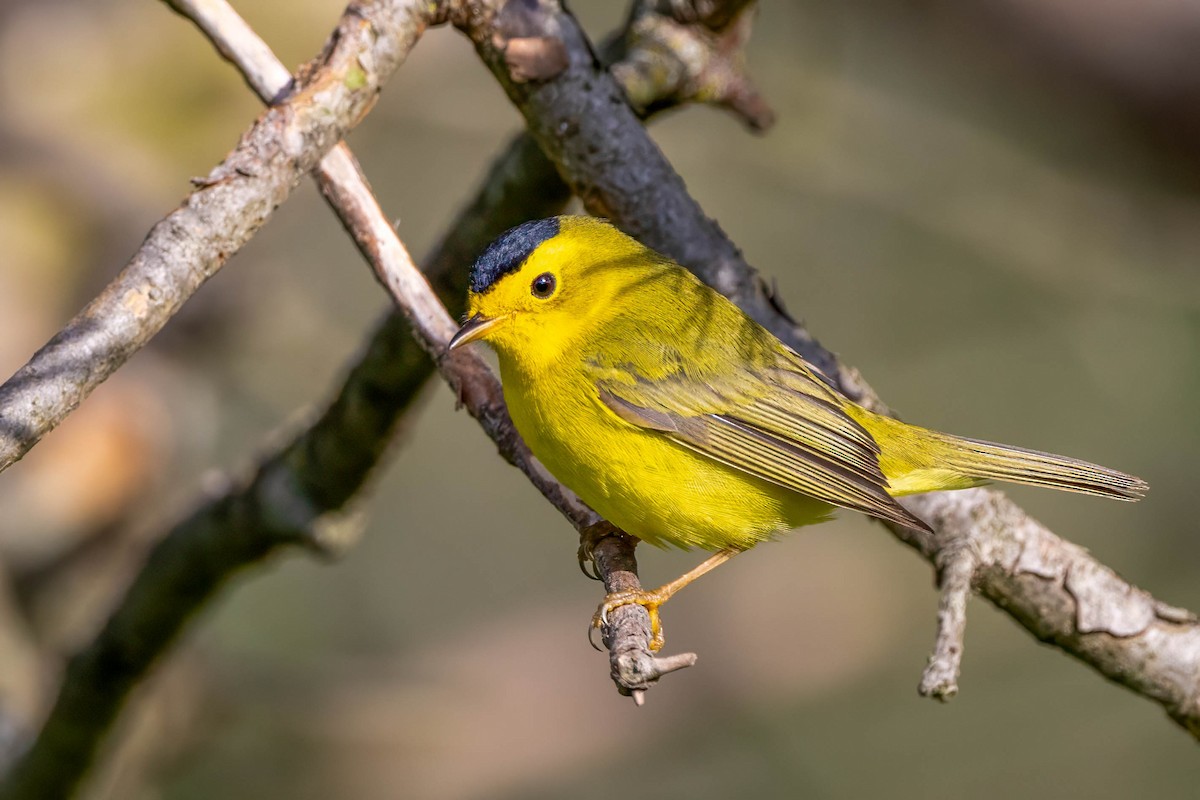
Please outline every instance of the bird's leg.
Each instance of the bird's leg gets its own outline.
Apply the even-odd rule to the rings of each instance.
[[[659,608],[680,590],[695,580],[744,551],[739,548],[726,548],[717,552],[693,569],[676,579],[654,590],[636,590],[617,592],[608,594],[593,616],[592,628],[601,628],[607,624],[609,613],[620,606],[634,604],[644,607],[649,614],[651,626],[650,650],[656,652],[662,648],[665,641],[662,631]]]

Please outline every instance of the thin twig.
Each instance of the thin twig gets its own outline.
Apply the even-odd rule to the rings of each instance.
[[[237,68],[249,87],[267,104],[273,104],[291,84],[293,76],[283,63],[276,57],[270,48],[225,0],[163,0],[174,10],[200,28],[219,53]]]
[[[447,355],[446,346],[458,327],[415,264],[371,192],[349,152],[345,151],[347,157],[334,164],[325,163],[327,171],[320,185],[323,192],[395,301],[409,320],[415,337],[434,359],[442,375],[456,392],[460,402],[496,443],[502,456],[523,471],[544,496],[580,530],[595,523],[598,517],[538,464],[516,432],[508,415],[499,381],[482,358],[473,352],[458,351]]]
[[[638,706],[643,705],[645,691],[666,674],[694,665],[698,659],[695,653],[685,653],[662,657],[656,655],[647,648],[651,635],[649,616],[639,605],[618,606],[609,615],[609,623],[603,628],[603,640],[610,652],[611,676],[621,694],[632,696]],[[603,581],[608,594],[641,590],[634,551],[636,540],[604,522],[582,533],[589,540],[586,549]]]
[[[381,87],[401,63],[420,33],[439,18],[441,5],[423,0],[393,0],[364,6],[350,5],[322,54],[309,66],[287,99],[265,112],[224,161],[205,177],[195,180],[196,188],[176,211],[155,225],[136,254],[112,283],[0,388],[0,472],[18,460],[48,432],[58,425],[90,392],[152,338],[194,292],[255,234],[303,177],[370,110]],[[389,36],[375,36],[377,30],[389,30]]]
[[[966,626],[966,608],[972,589],[971,582],[977,566],[977,559],[969,548],[948,549],[939,552],[939,580],[941,587],[937,618],[937,634],[934,647],[918,687],[920,694],[945,701],[952,699],[958,692],[957,682],[961,668]]]
[[[747,71],[744,48],[751,31],[755,7],[752,0],[689,3],[667,0],[650,0],[634,5],[625,42],[634,50],[630,57],[613,66],[611,72],[634,108],[651,108],[659,104],[678,105],[701,98],[710,103],[730,110],[754,132],[763,132],[774,123],[774,113],[755,87]]]
[[[339,508],[356,492],[382,452],[396,416],[372,414],[370,405],[353,402],[361,395],[342,395],[307,432],[260,465],[251,479],[218,493],[161,541],[94,643],[70,662],[57,700],[32,747],[15,763],[0,786],[0,798],[69,797],[95,758],[98,745],[131,690],[180,632],[189,617],[233,575],[282,546],[299,543],[322,549],[329,547],[330,512]],[[297,108],[271,109],[243,138],[242,144],[217,172],[233,163],[262,165],[256,175],[314,166],[331,133],[289,123],[308,114],[304,105],[319,102],[327,108],[341,92],[327,83],[341,84],[348,64],[390,64],[389,71],[374,73],[375,86],[396,67],[430,21],[409,7],[430,5],[397,3],[369,22],[352,9],[339,27],[319,66],[313,68],[303,90],[289,98],[288,104],[319,91],[319,100],[307,100]],[[198,192],[154,231],[177,228],[181,214],[195,226],[153,246],[158,277],[174,292],[183,292],[178,278],[198,251],[188,244],[224,241],[222,229],[201,226],[226,224],[227,215],[247,213],[244,196],[209,195],[197,201]],[[131,309],[133,342],[170,317],[168,312],[142,307]],[[394,363],[392,389],[415,391],[419,384],[389,352],[372,349],[367,357]],[[288,149],[270,135],[285,136],[305,130],[313,139],[277,165],[273,154]],[[132,265],[84,314],[103,311],[105,297],[144,276]],[[109,372],[119,366],[118,355],[128,356],[120,344],[105,338]],[[55,344],[80,325],[78,319],[31,363],[40,365],[55,353]],[[89,388],[108,374],[93,368],[75,389]],[[52,385],[43,377],[16,384],[19,391]],[[266,185],[282,199],[292,186],[278,183]],[[440,323],[444,336],[455,327],[442,308]],[[390,37],[374,37],[369,28],[389,25]],[[192,203],[205,205],[210,214],[196,218]],[[369,100],[350,106],[356,116],[369,108]],[[346,163],[336,156],[325,163],[336,171]],[[357,36],[358,54],[344,52],[354,41]],[[143,307],[153,297],[139,295]],[[27,449],[36,439],[18,443]],[[229,208],[215,206],[222,199]]]

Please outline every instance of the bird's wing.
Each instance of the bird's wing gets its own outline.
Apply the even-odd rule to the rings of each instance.
[[[837,506],[855,510],[914,529],[928,530],[928,526],[897,503],[887,492],[888,483],[879,466],[879,447],[871,435],[844,411],[844,400],[823,384],[799,355],[783,350],[766,359],[766,365],[751,369],[740,358],[690,359],[662,353],[662,342],[655,342],[655,358],[614,365],[590,364],[601,401],[623,420],[642,428],[657,431],[683,446],[769,482]],[[693,365],[713,362],[738,365],[732,369],[720,368],[698,374]],[[635,364],[654,363],[653,378]]]

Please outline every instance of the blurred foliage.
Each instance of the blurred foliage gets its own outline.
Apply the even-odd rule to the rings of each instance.
[[[169,731],[174,753],[138,758],[127,741],[94,789],[99,797],[479,798],[624,797],[1166,797],[1191,795],[1200,776],[1192,741],[1157,709],[1044,647],[979,601],[973,604],[961,696],[947,707],[918,698],[914,689],[932,638],[935,601],[929,570],[873,525],[852,516],[763,547],[688,590],[667,609],[668,651],[698,650],[700,664],[657,688],[640,711],[612,691],[605,658],[584,644],[585,625],[601,591],[575,570],[573,533],[435,387],[364,506],[372,521],[360,545],[334,566],[295,556],[233,589],[123,727]],[[687,109],[656,125],[653,132],[702,204],[778,287],[783,300],[909,419],[951,431],[1078,455],[1137,473],[1151,481],[1150,499],[1134,506],[1014,489],[1029,511],[1166,601],[1200,609],[1191,475],[1200,446],[1200,197],[1190,88],[1200,84],[1200,12],[1191,4],[1121,2],[1095,16],[1087,3],[997,0],[976,4],[805,0],[765,4],[748,55],[780,122],[760,140],[714,110]],[[318,405],[387,301],[312,187],[304,187],[159,339],[0,483],[0,549],[16,586],[7,598],[31,620],[19,638],[52,654],[85,640],[134,562],[138,548],[39,584],[40,567],[119,526],[130,544],[146,540],[189,506],[208,469],[246,464],[259,442],[290,428],[300,398]],[[148,228],[221,158],[259,109],[249,92],[190,25],[159,5],[122,0],[7,3],[0,12],[0,365],[12,370],[126,260]],[[350,142],[413,252],[428,249],[519,119],[463,39],[439,29],[423,41]],[[307,0],[241,8],[287,64],[317,52],[341,6]],[[8,706],[27,710],[45,701],[45,681],[5,645],[1,664]],[[620,5],[592,0],[576,9],[596,36],[621,22]],[[644,552],[647,582],[674,578],[695,557]],[[81,572],[108,577],[106,588],[80,588]]]

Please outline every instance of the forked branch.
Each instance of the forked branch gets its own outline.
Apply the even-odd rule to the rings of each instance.
[[[131,688],[142,678],[191,617],[231,576],[288,545],[303,544],[319,550],[340,549],[353,522],[331,515],[353,498],[382,456],[394,427],[429,373],[429,363],[405,333],[409,325],[395,313],[381,325],[330,407],[299,436],[259,464],[254,473],[215,492],[160,542],[97,641],[72,661],[58,699],[41,733],[0,788],[2,797],[67,796],[74,790]],[[475,201],[467,206],[429,261],[442,290],[459,296],[464,264],[502,229],[526,218],[554,213],[570,195],[528,137],[520,137],[497,162]],[[320,187],[380,277],[412,319],[425,348],[439,355],[453,324],[413,268],[410,258],[375,201],[345,144],[339,144],[314,170]],[[292,79],[266,46],[223,0],[173,0],[172,7],[195,21],[265,101],[284,97]],[[590,529],[596,518],[529,460],[506,418],[496,381],[477,359],[466,357],[442,365],[445,372],[463,386],[463,397],[511,458],[522,464],[551,500],[580,528]],[[610,536],[601,549],[603,563],[632,563],[632,540]],[[612,53],[636,55],[637,49],[614,44]],[[647,678],[644,662],[628,661]],[[686,657],[663,660],[682,666]],[[176,272],[190,254],[183,250]],[[628,570],[626,586],[637,577]],[[383,18],[362,18],[373,25]]]
[[[350,8],[328,50],[278,108],[268,111],[231,156],[178,211],[158,226],[122,276],[0,392],[0,470],[18,457],[162,325],[176,307],[260,226],[271,209],[367,109],[380,85],[440,6],[384,0]],[[738,251],[688,196],[681,181],[649,139],[607,73],[597,69],[590,47],[572,18],[554,3],[465,2],[446,6],[525,115],[532,133],[565,182],[593,209],[693,269],[826,372],[845,394],[880,411],[883,406],[861,379],[782,313]],[[961,651],[966,591],[971,585],[1040,637],[1164,706],[1178,722],[1200,736],[1196,675],[1200,672],[1200,629],[1191,613],[1164,605],[1030,519],[999,492],[973,491],[913,498],[907,504],[936,528],[933,536],[902,530],[893,532],[940,569],[944,589],[938,646],[923,684],[934,695],[952,695]],[[436,355],[453,325],[420,278],[370,195],[341,194],[360,175],[348,156],[330,174],[330,197],[384,281],[403,304],[425,348]],[[588,529],[596,519],[531,462],[510,425],[495,379],[478,360],[456,354],[438,364],[509,460],[518,462],[577,527]],[[268,520],[275,541],[315,541],[310,531],[326,506],[305,504],[320,494],[338,500],[316,480],[292,501],[296,472],[248,484],[265,505],[235,504],[219,535],[243,536],[245,515]],[[493,172],[491,187],[501,187],[509,205],[490,202],[486,192],[463,214],[473,232],[496,234],[504,216],[541,216],[553,210],[517,199],[533,182],[555,189],[551,206],[567,196],[544,169],[528,176],[507,167],[540,164],[528,145],[519,145],[513,160]],[[195,608],[225,579],[227,571],[181,587],[193,593],[154,638],[141,637],[139,615],[155,611],[128,599],[97,643],[103,666],[128,657],[129,651],[103,651],[131,630],[149,645],[127,661],[144,672]],[[37,745],[25,761],[41,752],[43,767],[70,764],[63,752],[90,759],[99,733],[78,725],[91,710],[88,689],[110,690],[84,665],[66,682],[60,704],[73,709],[56,747]],[[635,574],[631,543],[614,535],[597,548],[597,566],[610,584]],[[385,323],[359,376],[385,371],[400,325],[394,317]],[[451,235],[435,263],[463,266],[486,237]],[[398,358],[389,378],[400,396],[416,387],[427,368],[416,358]],[[613,654],[644,646],[647,632],[614,616]],[[234,540],[234,565],[255,561],[272,548]],[[534,40],[550,58],[532,61],[509,49],[514,40]],[[333,97],[336,114],[316,120],[307,107]],[[138,582],[178,574],[152,560]],[[641,673],[658,677],[676,662],[665,658]],[[113,692],[109,720],[135,677]],[[644,691],[640,678],[621,675],[627,690]],[[379,454],[366,447],[359,480]],[[388,429],[396,416],[380,415],[379,428]],[[255,90],[273,99],[268,80]],[[167,256],[190,268],[180,275]],[[713,32],[734,30],[731,17]],[[303,437],[303,446],[329,446]]]
[[[351,5],[323,51],[306,69],[282,102],[267,109],[225,160],[206,176],[195,180],[196,187],[177,210],[155,225],[135,255],[114,281],[0,388],[0,471],[10,466],[59,423],[99,384],[153,337],[193,293],[259,230],[305,175],[367,114],[380,90],[427,26],[439,20],[441,5],[423,0],[395,0],[363,6]]]

